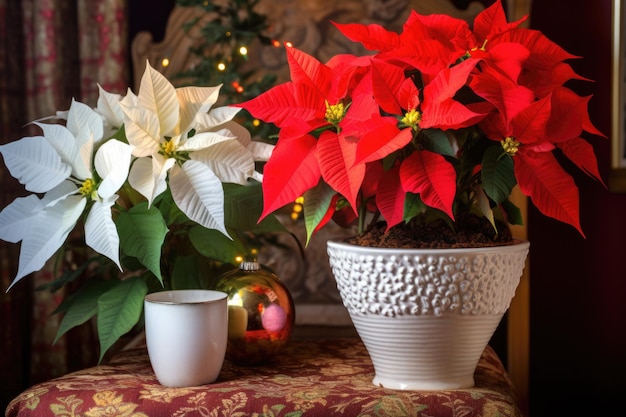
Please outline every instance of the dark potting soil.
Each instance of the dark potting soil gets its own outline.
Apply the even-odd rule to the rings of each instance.
[[[364,246],[387,248],[460,248],[494,246],[500,246],[514,243],[514,239],[507,225],[501,222],[497,222],[498,232],[494,230],[493,226],[487,219],[470,216],[462,219],[458,219],[453,228],[447,223],[442,220],[427,224],[401,223],[386,231],[386,225],[383,221],[375,224],[362,234],[350,239],[348,243]]]

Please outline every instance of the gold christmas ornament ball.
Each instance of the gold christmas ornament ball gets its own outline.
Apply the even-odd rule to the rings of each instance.
[[[281,351],[287,344],[292,334],[295,321],[295,310],[293,300],[287,288],[275,274],[263,268],[256,262],[243,262],[238,268],[225,273],[220,277],[216,289],[228,293],[228,344],[225,358],[236,364],[248,365],[260,363],[270,359]]]

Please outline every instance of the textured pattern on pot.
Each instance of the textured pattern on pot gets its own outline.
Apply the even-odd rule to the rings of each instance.
[[[361,315],[374,314],[385,316],[463,314],[505,314],[517,287],[529,248],[528,242],[507,246],[459,249],[397,249],[362,247],[331,241],[328,246],[331,267],[345,306],[351,314]]]

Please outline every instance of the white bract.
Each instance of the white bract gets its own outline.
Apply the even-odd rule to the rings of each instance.
[[[26,197],[17,198],[0,212],[0,239],[21,244],[18,272],[11,286],[28,274],[42,268],[47,260],[61,247],[87,207],[89,211],[85,223],[85,239],[88,246],[115,262],[121,270],[119,259],[119,239],[111,213],[111,207],[117,198],[116,193],[127,179],[131,158],[131,146],[115,139],[103,141],[104,127],[102,117],[91,108],[74,100],[66,115],[66,124],[35,123],[43,130],[43,136],[28,137],[0,146],[0,151],[11,174],[30,192],[44,194],[41,198],[33,194]]]
[[[133,155],[137,157],[132,166],[129,176],[129,183],[148,200],[149,205],[166,189],[168,176],[170,189],[175,203],[190,219],[207,228],[218,230],[228,236],[224,221],[224,201],[223,182],[243,184],[250,178],[261,180],[261,174],[255,171],[255,160],[266,160],[271,152],[271,146],[252,141],[247,130],[232,120],[239,109],[228,107],[211,108],[217,101],[220,87],[189,87],[175,88],[164,76],[147,64],[137,96],[130,91],[120,103],[124,116],[125,133],[129,143],[133,146]]]
[[[148,64],[137,95],[128,90],[125,96],[108,92],[98,85],[100,93],[96,109],[73,100],[69,110],[33,122],[43,130],[43,136],[28,137],[0,146],[0,151],[11,174],[33,195],[17,198],[0,212],[0,239],[15,243],[22,242],[17,274],[11,286],[30,273],[39,270],[61,247],[81,218],[84,223],[85,243],[98,253],[107,257],[121,270],[120,241],[112,209],[118,198],[118,190],[127,183],[146,199],[149,206],[169,185],[174,202],[189,219],[207,228],[217,230],[230,237],[225,226],[223,183],[246,184],[249,179],[262,181],[262,175],[255,170],[255,161],[267,161],[274,146],[252,140],[249,132],[233,120],[239,109],[231,107],[212,108],[218,99],[220,87],[192,87],[176,88]],[[118,203],[119,213],[127,213],[134,197],[123,191],[123,197]],[[133,254],[143,263],[154,256],[152,252],[143,253],[145,246],[133,247]],[[142,213],[140,219],[150,218],[148,213]],[[52,118],[63,123],[49,123]]]
[[[99,97],[97,102],[97,106],[94,110],[103,118],[105,133],[105,137],[108,137],[112,135],[122,127],[123,123],[123,113],[119,103],[123,97],[119,94],[110,93],[105,90],[98,84],[99,92]]]

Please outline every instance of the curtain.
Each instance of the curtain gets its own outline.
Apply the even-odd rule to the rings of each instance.
[[[40,131],[28,122],[54,114],[58,110],[67,110],[73,98],[95,107],[98,95],[98,84],[110,92],[125,93],[129,83],[127,0],[0,0],[0,106],[0,145],[27,136],[39,135]],[[74,329],[53,345],[54,339],[60,319],[60,315],[51,315],[63,295],[61,291],[35,291],[37,287],[50,282],[54,276],[54,265],[47,265],[39,272],[25,278],[6,292],[17,270],[19,245],[0,242],[0,278],[2,286],[0,293],[0,392],[2,405],[15,395],[28,386],[95,363],[98,357],[98,348],[93,330],[89,325]],[[0,207],[3,208],[25,190],[9,174],[4,163],[0,161]],[[71,259],[66,260],[71,268]]]

